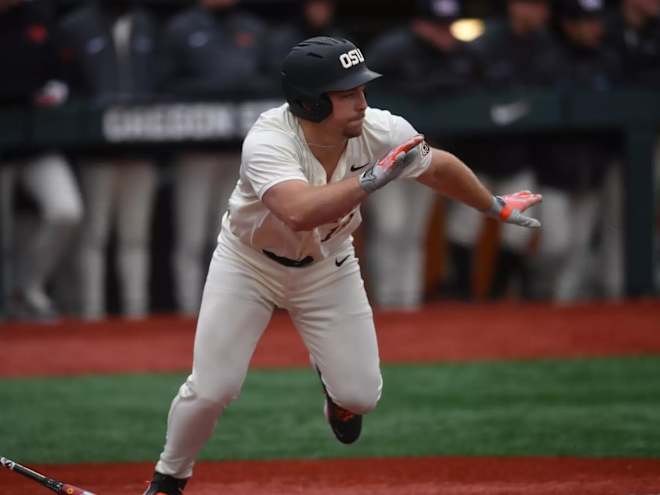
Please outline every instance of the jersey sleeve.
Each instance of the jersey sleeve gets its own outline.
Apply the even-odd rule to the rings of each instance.
[[[285,134],[273,131],[264,131],[266,132],[250,133],[245,139],[242,150],[241,177],[251,185],[257,196],[261,199],[267,190],[279,183],[290,180],[308,181],[302,170],[296,150],[296,145],[293,139]]]
[[[392,115],[390,136],[391,142],[391,149],[399,145],[414,136],[419,134],[409,122],[400,116]],[[418,153],[414,162],[403,171],[401,177],[406,178],[415,178],[422,174],[429,166],[431,162],[431,152],[428,143],[425,141],[418,145]]]

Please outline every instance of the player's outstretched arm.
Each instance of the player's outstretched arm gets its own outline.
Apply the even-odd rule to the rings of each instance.
[[[357,177],[353,177],[337,182],[321,186],[312,186],[302,180],[294,180],[282,182],[274,186],[265,193],[262,199],[264,203],[274,214],[294,231],[310,230],[320,225],[336,221],[349,213],[371,193],[382,187],[399,176],[414,160],[417,147],[424,139],[422,135],[417,135],[393,149],[388,154]]]
[[[306,231],[327,223],[333,222],[349,213],[367,197],[368,193],[360,186],[358,177],[351,178],[322,186],[313,186],[304,181],[296,180],[282,182],[272,187],[264,194],[262,201],[278,218],[294,231]]]
[[[452,154],[432,147],[432,161],[429,167],[417,180],[444,195],[464,203],[483,212],[487,215],[505,222],[527,227],[535,228],[540,227],[540,221],[521,214],[528,208],[541,202],[543,196],[526,191],[502,196],[493,196],[463,162]]]

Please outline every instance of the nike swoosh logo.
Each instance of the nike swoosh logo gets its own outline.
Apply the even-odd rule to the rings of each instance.
[[[346,261],[350,256],[351,255],[348,255],[343,258],[344,259],[338,260],[336,258],[335,263],[335,264],[337,267],[341,267]]]
[[[359,166],[353,165],[351,165],[350,170],[352,172],[362,169],[369,165],[370,162],[368,162],[363,165]]]

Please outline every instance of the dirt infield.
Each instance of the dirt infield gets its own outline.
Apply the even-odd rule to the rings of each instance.
[[[559,307],[537,304],[517,304],[478,305],[444,304],[427,307],[423,311],[407,313],[376,313],[376,320],[382,359],[385,363],[455,361],[486,359],[504,359],[651,354],[660,354],[660,300],[611,304],[588,304],[571,307]],[[1,358],[0,377],[71,375],[87,373],[182,371],[190,368],[195,321],[169,317],[155,317],[138,323],[118,319],[93,324],[71,321],[52,326],[0,325]],[[259,345],[252,363],[253,367],[295,367],[308,365],[307,352],[285,313],[277,313]]]
[[[657,495],[660,491],[660,461],[646,460],[605,460],[558,458],[390,458],[384,459],[327,460],[200,463],[185,495],[375,495],[518,495]],[[38,466],[45,473],[103,495],[142,494],[146,482],[135,481],[149,479],[152,466],[148,464],[124,464],[126,465]],[[35,495],[49,491],[9,471],[0,472],[0,490],[3,495]]]

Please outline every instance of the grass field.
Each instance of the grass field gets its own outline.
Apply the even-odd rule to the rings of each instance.
[[[322,395],[317,378],[310,369],[251,370],[240,399],[228,408],[214,436],[202,453],[201,459],[253,459],[447,455],[454,456],[551,456],[660,458],[660,357],[609,358],[410,365],[388,365],[384,367],[384,394],[378,409],[366,418],[363,438],[350,449],[336,443],[322,417]],[[156,460],[163,443],[167,410],[184,374],[154,374],[5,379],[0,381],[0,442],[2,450],[23,461],[34,463],[59,463],[137,461]]]

